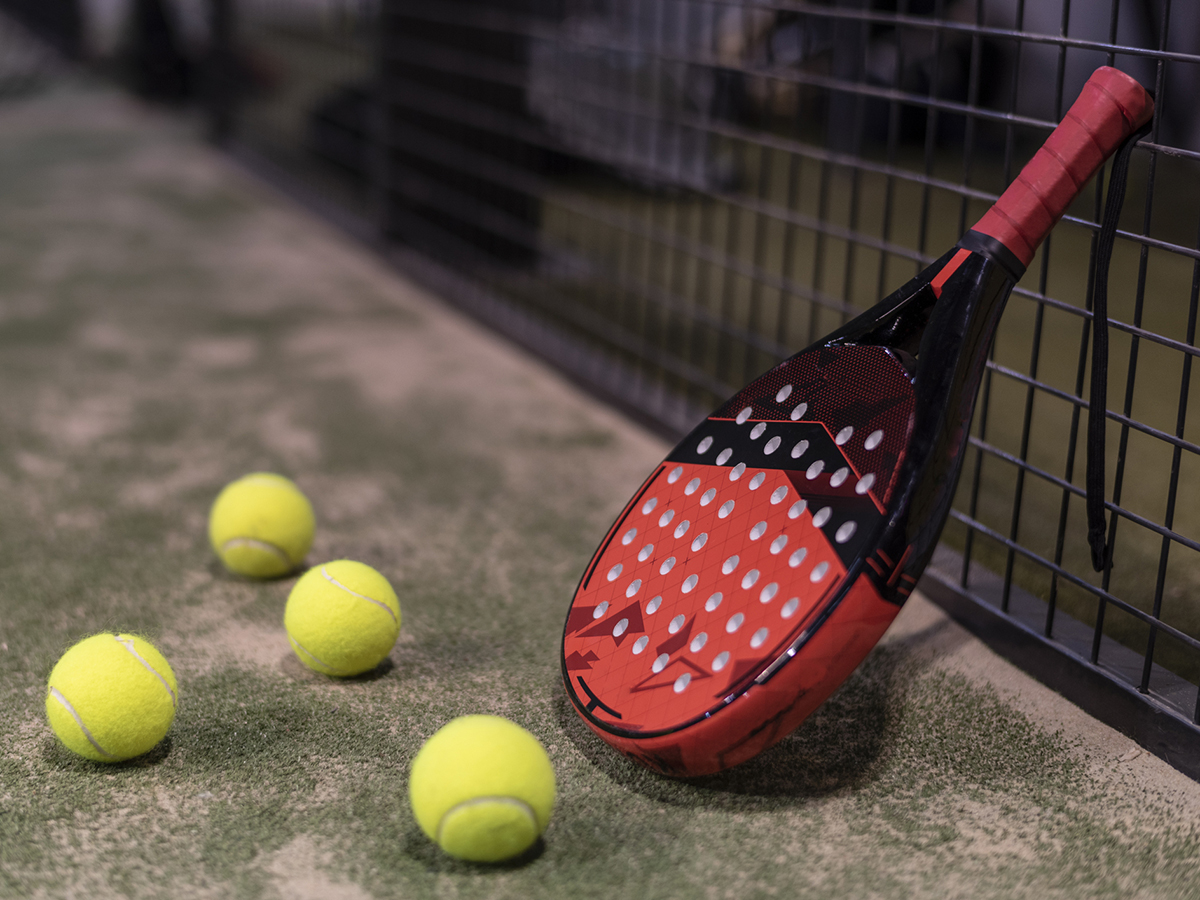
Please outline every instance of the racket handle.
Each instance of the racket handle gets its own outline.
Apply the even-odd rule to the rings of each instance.
[[[1094,72],[1063,120],[1013,182],[973,229],[998,240],[1027,266],[1042,241],[1090,179],[1129,136],[1151,119],[1154,109],[1153,99],[1135,79],[1112,67],[1101,67]]]

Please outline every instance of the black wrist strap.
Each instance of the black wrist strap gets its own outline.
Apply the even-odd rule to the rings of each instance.
[[[1086,505],[1088,525],[1088,537],[1094,570],[1101,573],[1110,563],[1111,548],[1106,542],[1105,499],[1105,436],[1107,413],[1108,333],[1107,292],[1109,271],[1119,217],[1124,200],[1130,158],[1135,144],[1150,131],[1148,123],[1124,141],[1113,158],[1109,186],[1096,253],[1093,284],[1092,321],[1093,351],[1089,405],[1086,477]]]

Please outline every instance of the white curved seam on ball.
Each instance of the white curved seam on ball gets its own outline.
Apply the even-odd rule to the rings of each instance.
[[[269,542],[253,538],[237,537],[226,541],[221,548],[223,552],[240,547],[248,547],[263,550],[276,556],[286,565],[290,567],[293,565],[291,558],[282,548]]]
[[[177,698],[175,692],[166,680],[154,667],[151,663],[139,654],[135,648],[131,638],[127,638],[123,639],[117,635],[113,637],[150,672],[159,680],[170,696],[173,706],[177,706]]]
[[[99,754],[114,760],[115,755],[105,750],[96,740],[84,724],[81,718],[73,707],[61,693],[51,685],[50,690],[51,696],[65,708],[75,721],[83,735]]]
[[[439,820],[437,834],[437,842],[441,844],[443,837],[443,831],[446,821],[453,813],[476,806],[493,803],[499,803],[515,807],[525,813],[540,831],[541,825],[536,813],[530,805],[516,798],[508,796],[484,796],[470,799],[457,804],[446,811]]]
[[[353,595],[376,605],[388,613],[394,622],[398,622],[397,616],[388,605],[367,595],[357,592],[349,588],[328,573],[326,567],[322,565],[321,572],[325,579],[335,586]]]
[[[289,640],[297,651],[307,656],[328,672],[332,674],[338,674],[338,670],[324,661],[317,657],[292,637],[289,634]]]

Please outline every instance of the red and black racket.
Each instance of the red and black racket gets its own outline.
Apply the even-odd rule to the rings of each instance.
[[[587,724],[616,749],[656,771],[685,777],[713,773],[750,759],[791,732],[851,674],[891,624],[932,554],[951,505],[986,354],[1006,299],[1045,236],[1105,160],[1153,115],[1153,101],[1135,80],[1107,66],[1095,72],[1063,121],[1000,199],[954,248],[874,308],[751,383],[689,434],[643,484],[606,535],[575,592],[564,631],[561,662],[568,695]]]

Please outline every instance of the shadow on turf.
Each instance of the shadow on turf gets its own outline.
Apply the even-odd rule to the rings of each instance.
[[[308,668],[293,653],[289,652],[280,658],[279,668],[290,680],[302,682],[318,682],[334,684],[356,684],[376,681],[386,677],[396,669],[396,665],[390,656],[386,658],[373,669],[357,675],[341,677],[327,675]]]
[[[111,773],[145,768],[158,765],[167,759],[172,749],[172,737],[169,735],[147,753],[131,759],[113,763],[94,761],[75,754],[53,737],[47,737],[42,744],[42,758],[54,769],[66,769],[82,772]]]
[[[475,863],[457,859],[446,854],[414,824],[404,833],[403,852],[431,874],[487,875],[522,868],[534,862],[542,856],[546,848],[544,841],[541,837],[524,853],[511,859],[496,863]]]
[[[615,782],[654,800],[675,806],[759,810],[793,806],[868,782],[887,755],[898,714],[904,704],[907,687],[934,657],[929,651],[946,651],[957,641],[945,622],[940,622],[885,646],[876,648],[845,683],[793,733],[751,761],[716,775],[685,779],[665,777],[633,763],[607,745],[584,724],[563,692],[555,701],[560,725],[582,754]]]

